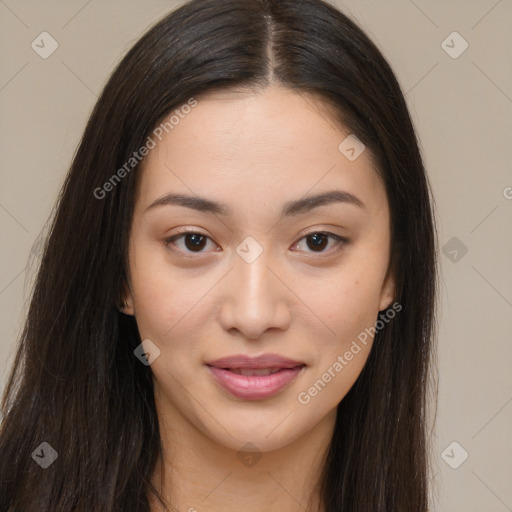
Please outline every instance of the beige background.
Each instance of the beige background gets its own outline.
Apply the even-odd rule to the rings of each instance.
[[[512,512],[512,385],[510,375],[512,364],[512,139],[512,1],[352,0],[334,3],[361,25],[389,59],[403,88],[420,137],[424,157],[437,202],[441,256],[441,312],[439,330],[439,405],[434,452],[435,489],[433,495],[435,512]],[[0,393],[4,387],[28,299],[32,274],[26,260],[51,210],[92,106],[115,64],[147,27],[179,3],[165,0],[44,0],[0,0],[1,77],[0,82],[0,154],[1,168],[0,223],[2,246],[0,258]],[[44,60],[30,46],[43,30],[57,41],[58,49]],[[449,35],[456,30],[470,46],[456,58],[450,57],[462,51],[464,41]],[[456,466],[462,461],[463,449],[470,456],[455,470],[445,460]]]

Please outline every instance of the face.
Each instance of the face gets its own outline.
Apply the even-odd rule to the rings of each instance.
[[[134,315],[147,352],[158,355],[150,365],[154,381],[157,410],[169,423],[189,428],[234,451],[250,441],[262,452],[285,447],[335,417],[336,408],[360,374],[371,348],[372,330],[380,312],[393,302],[394,282],[387,274],[390,248],[389,210],[384,185],[374,169],[368,149],[355,158],[359,148],[347,141],[338,148],[350,133],[332,121],[319,99],[273,86],[260,93],[223,92],[197,97],[197,105],[167,132],[145,158],[141,172],[129,245],[129,283],[125,313]]]

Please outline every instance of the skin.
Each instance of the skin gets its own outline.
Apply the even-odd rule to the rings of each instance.
[[[151,365],[164,457],[164,471],[155,470],[153,481],[162,495],[180,511],[286,511],[322,510],[314,490],[333,431],[337,405],[355,382],[369,354],[372,339],[350,360],[308,404],[300,403],[298,394],[308,390],[350,347],[359,334],[376,323],[378,313],[393,303],[394,279],[387,273],[390,247],[389,209],[384,185],[375,170],[368,149],[352,162],[337,147],[350,133],[332,120],[320,99],[272,85],[262,92],[217,92],[198,97],[198,104],[152,149],[144,161],[137,194],[129,248],[129,275],[124,312],[135,316],[142,340],[150,339],[161,352]],[[254,356],[272,352],[306,363],[306,369],[278,395],[262,400],[241,400],[220,389],[205,362],[237,353]],[[279,218],[283,203],[335,189],[350,192],[364,202],[364,208],[350,203],[331,203],[294,216]],[[211,214],[176,205],[149,207],[155,200],[171,192],[200,196],[226,204],[233,210],[230,215]],[[247,263],[235,250],[250,235],[264,251],[253,263]],[[188,235],[164,244],[184,226],[207,236],[197,250]],[[326,232],[350,239],[345,245],[330,237],[316,250],[309,234]],[[254,464],[240,456],[239,450],[250,441],[261,456]],[[152,511],[164,510],[152,500]]]

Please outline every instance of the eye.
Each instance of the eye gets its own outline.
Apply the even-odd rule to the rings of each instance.
[[[334,240],[334,244],[337,249],[334,249],[335,251],[341,249],[341,247],[349,242],[347,238],[328,232],[315,231],[308,234],[301,238],[300,241],[295,244],[294,247],[298,247],[301,241],[305,240],[308,248],[313,250],[305,252],[313,252],[320,253],[333,252],[324,250],[329,244],[329,239]]]
[[[208,236],[196,231],[190,230],[185,230],[180,233],[164,240],[164,245],[174,250],[172,246],[178,246],[178,251],[186,253],[188,252],[197,253],[206,252],[202,250],[207,245],[207,241],[212,241]],[[181,239],[183,239],[184,247],[180,247],[176,242]]]

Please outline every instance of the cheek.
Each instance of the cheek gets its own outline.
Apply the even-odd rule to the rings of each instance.
[[[297,397],[300,404],[311,405],[314,415],[323,414],[337,406],[348,392],[362,371],[371,349],[373,338],[371,329],[375,324],[378,313],[376,294],[373,286],[367,286],[361,279],[365,277],[360,275],[360,279],[355,277],[341,281],[333,280],[332,287],[328,292],[329,300],[318,301],[317,305],[329,330],[327,335],[320,336],[312,334],[311,338],[315,346],[316,355],[310,377]]]
[[[190,271],[173,268],[167,259],[165,249],[154,243],[140,243],[130,259],[133,298],[136,318],[141,337],[153,338],[162,343],[167,339],[175,337],[177,333],[186,323],[188,328],[204,292],[206,277],[194,279]]]
[[[139,267],[132,279],[134,298],[134,306],[136,318],[140,334],[142,338],[146,338],[163,340],[167,331],[171,329],[179,316],[181,307],[179,302],[175,301],[177,290],[167,287],[167,279],[165,275],[160,273],[160,268],[148,264],[143,267]]]
[[[362,258],[360,253],[350,258],[339,272],[333,274],[311,296],[311,306],[330,330],[323,329],[325,336],[312,335],[317,356],[311,377],[304,392],[304,402],[310,400],[319,411],[331,409],[345,396],[356,380],[365,364],[371,349],[373,338],[372,328],[377,320],[380,292],[385,262]]]
[[[328,327],[326,331],[329,335],[326,339],[331,339],[338,345],[340,341],[347,340],[349,336],[356,336],[364,328],[374,324],[377,318],[381,284],[380,269],[357,265],[347,265],[341,271],[332,274],[315,288],[311,287],[308,291],[308,303],[313,311],[324,323]]]

